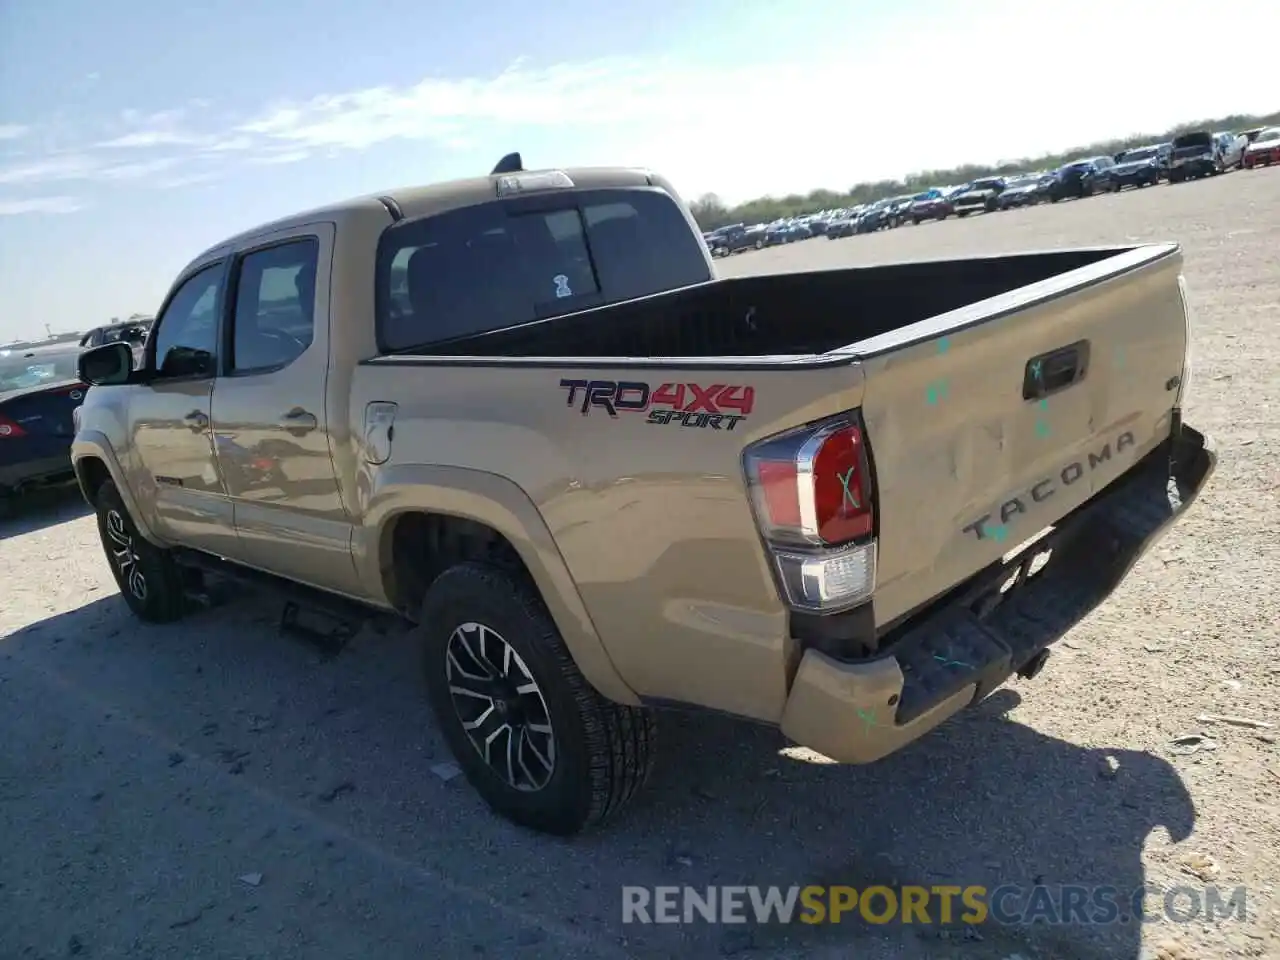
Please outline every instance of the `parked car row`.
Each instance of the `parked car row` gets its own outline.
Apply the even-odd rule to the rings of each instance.
[[[965,184],[933,187],[916,194],[888,198],[849,208],[822,211],[765,224],[726,226],[702,235],[712,255],[719,257],[822,235],[833,240],[926,221],[968,217],[976,213],[990,213],[1116,192],[1128,187],[1140,189],[1166,181],[1170,183],[1280,163],[1280,126],[1233,132],[1191,131],[1168,141],[1127,149],[1111,156],[1103,155],[1075,159],[1055,169],[981,178]]]
[[[69,448],[74,432],[72,415],[88,387],[78,379],[77,362],[82,351],[113,342],[128,343],[136,364],[140,363],[152,321],[149,317],[92,328],[76,341],[19,344],[0,347],[0,512],[9,497],[29,488],[59,483],[73,479]]]

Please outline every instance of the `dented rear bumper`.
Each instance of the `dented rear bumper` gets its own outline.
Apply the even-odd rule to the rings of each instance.
[[[811,648],[804,653],[786,703],[780,727],[789,738],[839,762],[868,763],[890,754],[986,696],[1044,651],[1110,596],[1140,558],[1192,504],[1216,468],[1217,458],[1211,439],[1180,422],[1173,436],[1126,474],[1053,528],[1047,535],[964,584],[908,622],[882,655],[867,660],[843,661]]]

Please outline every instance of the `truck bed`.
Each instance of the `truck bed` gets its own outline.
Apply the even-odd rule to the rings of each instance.
[[[888,335],[924,320],[1141,250],[1149,254],[1161,248],[1123,248],[1076,250],[906,263],[723,279],[639,299],[432,344],[420,352],[437,356],[690,358],[695,357],[775,358],[825,354]],[[1134,260],[1131,256],[1116,264],[1117,273]],[[1096,278],[1080,276],[1080,284]]]

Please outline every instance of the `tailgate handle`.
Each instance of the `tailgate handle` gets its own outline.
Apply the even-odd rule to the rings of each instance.
[[[1022,395],[1025,400],[1038,400],[1070,387],[1084,379],[1087,371],[1091,347],[1086,339],[1068,346],[1033,357],[1028,360],[1025,368]]]

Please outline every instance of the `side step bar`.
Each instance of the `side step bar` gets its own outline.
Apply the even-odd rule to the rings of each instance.
[[[264,592],[282,599],[284,604],[279,625],[281,632],[306,640],[327,656],[336,656],[365,624],[371,624],[377,629],[384,629],[399,618],[396,614],[369,607],[352,600],[193,550],[179,548],[175,550],[175,560],[188,576],[189,591],[211,605],[218,604],[217,592],[207,589],[209,579],[220,579],[262,588]]]

